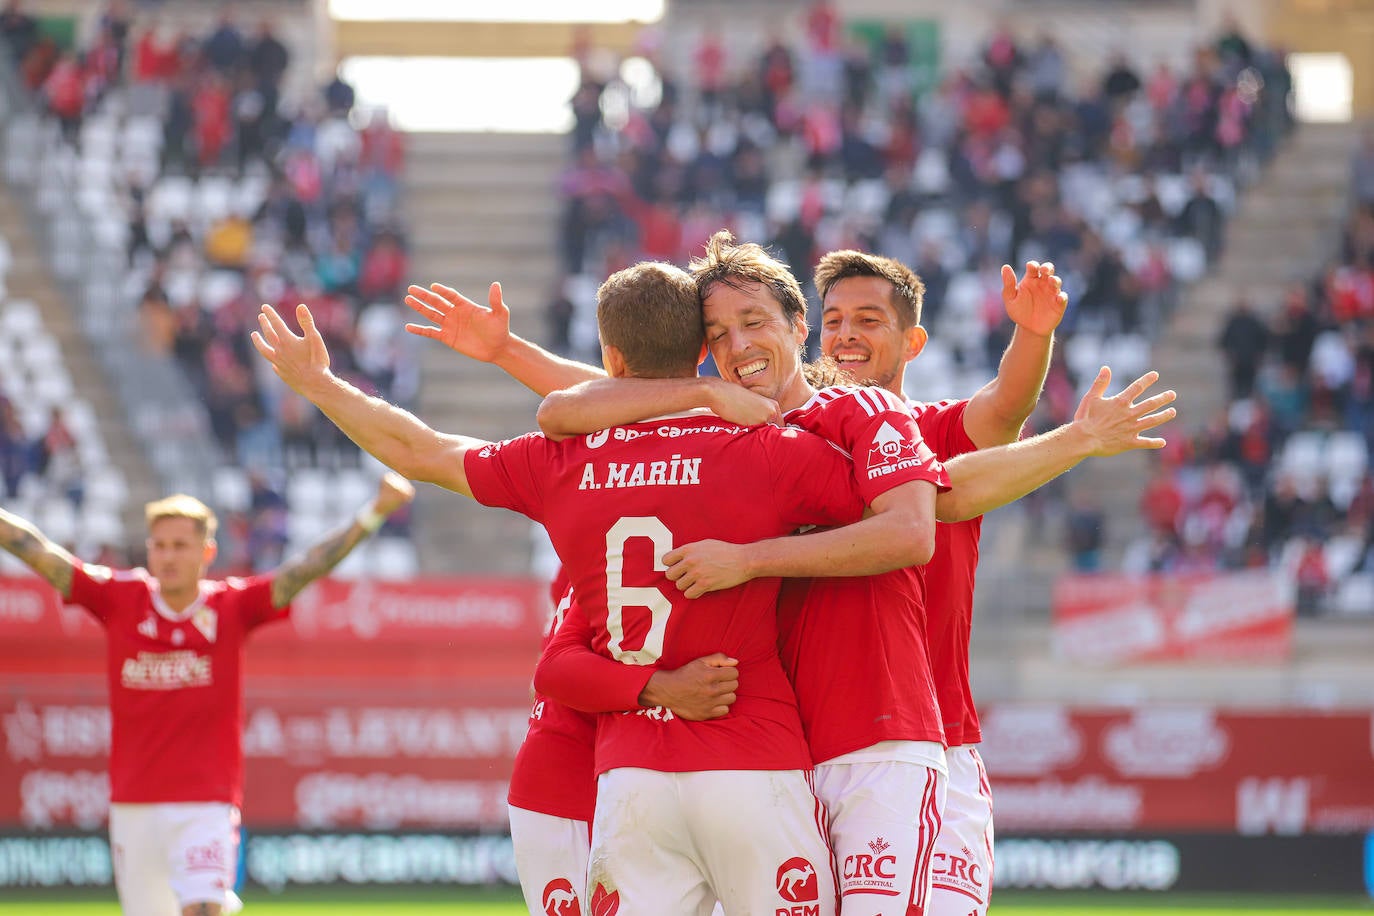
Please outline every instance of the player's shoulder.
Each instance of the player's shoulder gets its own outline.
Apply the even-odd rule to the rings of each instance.
[[[86,563],[81,563],[78,568],[90,581],[98,585],[124,585],[147,588],[152,586],[153,579],[150,573],[145,569],[141,567],[126,569],[120,569],[98,564]]]
[[[838,410],[857,411],[871,417],[887,412],[909,413],[910,409],[906,401],[886,389],[876,386],[831,386],[817,391],[809,402],[802,409],[812,408],[820,410]]]

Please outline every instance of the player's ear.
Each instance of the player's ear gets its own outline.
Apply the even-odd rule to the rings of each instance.
[[[627,365],[622,353],[614,345],[602,344],[602,356],[603,366],[609,376],[616,378],[625,377],[627,373]]]
[[[202,561],[204,567],[209,568],[217,555],[217,542],[213,539],[207,539],[204,544]]]
[[[923,350],[928,340],[928,332],[918,324],[905,331],[905,361],[909,361],[917,357]]]
[[[701,366],[704,362],[709,352],[708,344],[703,340],[697,362],[697,366]]]
[[[799,347],[805,345],[809,334],[804,315],[798,315],[794,317],[794,335]]]

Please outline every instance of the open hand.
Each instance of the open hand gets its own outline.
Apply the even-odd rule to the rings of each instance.
[[[1012,266],[1002,265],[1002,296],[1008,317],[1019,327],[1030,333],[1044,337],[1052,334],[1062,320],[1069,298],[1062,291],[1062,281],[1055,273],[1053,264],[1028,261],[1024,275],[1018,284]]]
[[[405,303],[420,315],[437,326],[409,323],[404,326],[407,332],[439,341],[457,352],[483,362],[494,362],[505,349],[511,339],[509,310],[504,303],[500,283],[492,283],[489,289],[488,307],[483,307],[447,286],[434,282],[429,289],[414,285],[409,287]]]
[[[303,333],[297,336],[272,306],[264,304],[258,317],[260,330],[252,333],[251,337],[254,347],[272,366],[278,376],[292,389],[309,399],[311,388],[331,378],[329,353],[307,306],[300,303],[296,309],[296,316]]]
[[[1090,454],[1105,457],[1136,449],[1158,449],[1164,447],[1166,440],[1158,437],[1145,437],[1144,433],[1176,417],[1176,408],[1168,406],[1177,399],[1176,391],[1168,390],[1137,403],[1137,399],[1159,379],[1159,372],[1151,371],[1137,379],[1115,396],[1103,396],[1112,378],[1109,367],[1103,366],[1076,410],[1073,423],[1089,436],[1092,445]]]

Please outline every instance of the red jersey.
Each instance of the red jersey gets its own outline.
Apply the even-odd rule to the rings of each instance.
[[[284,618],[290,609],[272,607],[270,577],[201,581],[198,600],[178,614],[162,600],[156,581],[143,569],[113,572],[102,566],[76,566],[69,602],[86,608],[107,629],[107,658],[112,730],[110,769],[112,803],[219,802],[241,804],[243,773],[242,743],[243,699],[241,680],[243,645],[248,632],[266,622]]]
[[[596,723],[594,716],[573,709],[546,696],[535,693],[528,731],[515,759],[508,795],[508,804],[527,810],[558,817],[591,822],[594,813],[596,788],[593,764]],[[566,573],[561,570],[551,588],[556,606],[541,647],[543,652],[564,620],[573,599]]]
[[[870,577],[795,579],[785,581],[779,605],[782,658],[795,687],[814,762],[819,763],[887,740],[944,741],[927,648],[922,592],[915,567]],[[948,474],[925,443],[907,405],[881,388],[834,387],[820,390],[806,404],[786,414],[786,421],[824,437],[853,455],[853,473],[866,503],[897,485],[920,479],[947,488]]]
[[[973,600],[982,516],[955,523],[937,523],[935,552],[930,562],[920,569],[926,606],[928,645],[947,743],[952,746],[981,742],[981,732],[971,692],[969,672],[969,650],[972,622]],[[963,419],[968,400],[927,403],[910,402],[925,441],[942,462],[978,449],[964,428]]]
[[[713,652],[725,652],[739,660],[740,691],[729,715],[709,722],[685,722],[665,710],[651,709],[602,716],[598,722],[596,770],[635,766],[667,772],[726,769],[787,770],[810,766],[793,693],[778,658],[775,608],[780,579],[764,578],[688,600],[666,576],[662,557],[678,546],[713,537],[744,543],[783,535],[805,524],[843,524],[857,520],[862,510],[848,462],[828,443],[796,430],[739,427],[706,414],[637,423],[555,443],[536,433],[468,452],[465,467],[474,496],[484,504],[508,507],[543,522],[571,577],[576,603],[591,623],[593,650],[648,675],[657,667],[673,669]],[[566,622],[545,657],[573,638]],[[581,705],[565,691],[558,696],[576,708]]]

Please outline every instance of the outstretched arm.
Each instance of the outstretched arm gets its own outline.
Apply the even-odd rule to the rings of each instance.
[[[938,520],[952,522],[972,518],[1019,499],[1092,456],[1106,457],[1133,450],[1163,448],[1166,440],[1143,435],[1175,417],[1175,392],[1171,389],[1141,401],[1136,400],[1159,379],[1158,372],[1150,371],[1113,397],[1104,396],[1111,379],[1110,369],[1104,366],[1078,407],[1073,421],[1039,436],[1004,446],[967,453],[945,463],[952,487],[940,493],[935,501]]]
[[[747,426],[771,422],[782,425],[778,402],[713,376],[669,379],[605,378],[583,382],[567,389],[550,393],[539,406],[537,420],[544,435],[555,441],[607,428],[698,408],[706,408],[729,422]]]
[[[411,414],[377,397],[371,397],[330,372],[328,351],[308,309],[303,303],[295,311],[303,333],[298,337],[271,306],[264,305],[259,316],[260,331],[252,333],[253,345],[288,386],[312,402],[358,446],[407,479],[425,481],[470,496],[463,458],[469,450],[488,444],[476,438],[439,433]]]
[[[411,285],[404,302],[432,325],[410,323],[404,327],[410,333],[439,341],[453,350],[476,360],[494,364],[540,396],[587,380],[606,377],[600,368],[557,356],[510,332],[510,309],[504,304],[500,283],[492,283],[489,289],[488,307],[483,307],[444,284],[433,283],[429,288]]]
[[[1013,268],[1004,264],[1002,268],[1004,306],[1015,327],[1012,338],[1002,358],[997,376],[974,395],[965,409],[963,421],[966,434],[981,449],[1017,441],[1026,420],[1034,409],[1043,386],[1053,347],[1054,333],[1067,307],[1067,295],[1061,291],[1061,280],[1055,275],[1053,263],[1040,264],[1032,261],[1026,263],[1026,272],[1018,284]]]
[[[364,507],[348,525],[327,536],[303,553],[286,560],[273,575],[271,597],[272,605],[277,608],[285,607],[305,586],[331,571],[360,543],[379,529],[387,517],[411,501],[415,492],[412,484],[395,472],[388,472],[382,477],[376,497]]]
[[[17,557],[53,586],[65,598],[71,598],[73,571],[80,561],[63,548],[46,538],[35,526],[23,519],[0,508],[0,547]]]
[[[689,599],[761,577],[843,577],[873,575],[928,562],[934,550],[936,486],[930,482],[915,480],[894,487],[873,500],[869,516],[850,525],[798,536],[781,537],[743,544],[708,539],[685,545],[664,555],[668,576]]]

